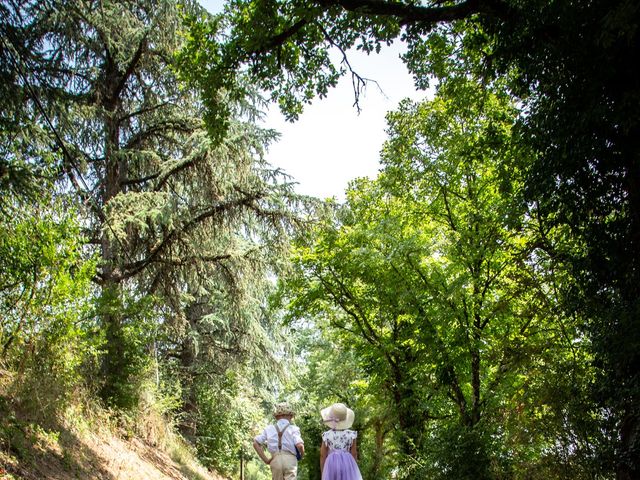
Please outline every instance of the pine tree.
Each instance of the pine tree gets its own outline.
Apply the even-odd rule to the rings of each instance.
[[[95,281],[100,290],[99,319],[105,336],[101,389],[103,398],[115,406],[126,407],[136,404],[140,376],[150,364],[150,351],[160,358],[182,357],[184,371],[194,376],[197,369],[212,370],[196,362],[242,363],[258,350],[265,351],[270,335],[260,306],[269,283],[265,275],[282,265],[286,255],[288,231],[296,224],[296,199],[287,178],[264,161],[263,153],[275,133],[255,127],[257,97],[226,104],[235,113],[225,137],[214,142],[204,127],[199,97],[179,81],[173,68],[174,56],[181,43],[181,11],[173,0],[89,0],[31,1],[4,4],[2,70],[5,94],[18,94],[28,102],[11,104],[23,123],[41,134],[40,151],[33,153],[34,165],[46,164],[43,151],[53,153],[58,188],[73,192],[84,211],[89,250],[99,253],[100,262]],[[205,15],[195,3],[186,2],[185,11]]]

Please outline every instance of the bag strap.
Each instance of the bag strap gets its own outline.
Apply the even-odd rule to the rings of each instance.
[[[284,427],[282,431],[280,431],[276,422],[275,427],[278,434],[278,451],[281,451],[282,449],[282,438],[283,434],[290,424],[288,424]]]

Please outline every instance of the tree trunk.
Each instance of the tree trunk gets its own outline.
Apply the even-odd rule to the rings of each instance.
[[[102,396],[109,404],[122,407],[127,403],[124,391],[129,380],[126,375],[127,367],[127,358],[122,329],[123,323],[121,303],[122,299],[122,285],[118,277],[118,266],[120,262],[117,240],[110,238],[108,225],[103,225],[101,244],[102,270],[102,323],[106,333],[105,357],[103,362],[105,379]],[[102,192],[101,205],[103,209],[121,190],[123,169],[118,157],[120,147],[119,128],[117,123],[118,93],[114,91],[118,80],[118,70],[107,51],[104,69],[103,101],[102,106],[105,112],[103,119],[104,141],[104,177],[102,181]]]
[[[627,406],[620,430],[620,439],[621,449],[616,476],[617,480],[633,480],[637,479],[640,472],[640,460],[638,457],[638,443],[640,440],[640,419],[635,411],[639,407],[636,405]]]
[[[370,471],[370,478],[381,478],[382,463],[384,456],[384,444],[385,436],[384,421],[380,419],[376,419],[373,423],[375,437],[373,459]]]
[[[179,430],[183,437],[194,443],[197,433],[198,407],[197,388],[195,370],[197,366],[198,356],[197,340],[192,336],[186,336],[182,342],[180,356],[182,371],[183,407],[183,419],[179,425]],[[189,325],[189,332],[198,332],[198,323],[204,312],[202,303],[195,302],[185,309],[185,315]]]
[[[411,380],[406,378],[401,369],[397,364],[393,366],[394,384],[392,387],[392,392],[399,426],[402,433],[400,444],[402,452],[408,456],[414,456],[419,452],[422,441],[422,434],[424,415],[417,404],[419,400],[411,384]]]
[[[477,315],[475,316],[472,337],[472,344],[470,348],[471,360],[471,376],[472,396],[473,394],[471,413],[470,418],[471,428],[479,422],[481,414],[480,410],[481,390],[481,356],[478,346],[480,345],[481,337],[481,320]]]

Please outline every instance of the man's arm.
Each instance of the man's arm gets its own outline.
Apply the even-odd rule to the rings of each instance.
[[[296,426],[292,426],[292,428],[290,432],[292,436],[291,438],[301,457],[304,456],[304,441],[303,441],[299,427]]]
[[[272,459],[273,458],[268,458],[265,454],[263,446],[254,439],[253,444],[254,449],[265,464],[269,465]]]

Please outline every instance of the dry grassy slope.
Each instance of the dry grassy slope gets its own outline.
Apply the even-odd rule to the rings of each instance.
[[[189,454],[185,452],[170,454],[137,438],[125,439],[102,433],[98,435],[89,433],[78,435],[68,431],[61,431],[57,433],[48,432],[30,426],[23,429],[25,434],[21,439],[16,434],[13,439],[14,444],[6,440],[0,444],[0,480],[18,479],[31,480],[66,480],[77,479],[126,480],[226,480],[225,478],[208,471],[196,463]]]
[[[172,455],[137,438],[126,440],[110,434],[95,434],[87,433],[79,435],[68,431],[62,431],[58,433],[46,432],[36,428],[28,427],[23,429],[25,434],[21,441],[16,435],[13,445],[6,441],[0,444],[0,480],[18,479],[31,480],[69,480],[74,479],[129,480],[225,480],[224,478],[208,471],[194,461],[188,453],[183,452]]]
[[[223,477],[208,471],[196,462],[193,454],[165,422],[161,415],[154,414],[151,409],[139,413],[135,424],[124,427],[121,421],[116,421],[108,412],[96,407],[89,408],[90,402],[77,400],[76,405],[70,405],[62,414],[52,403],[46,394],[40,395],[36,388],[26,400],[10,388],[12,376],[0,368],[0,480],[229,480]]]

